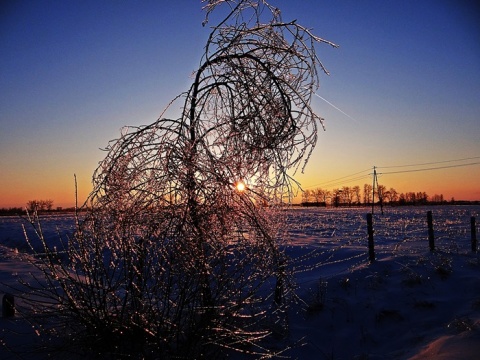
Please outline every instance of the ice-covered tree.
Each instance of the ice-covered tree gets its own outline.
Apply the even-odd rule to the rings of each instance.
[[[105,157],[93,176],[94,190],[89,199],[89,212],[68,244],[68,262],[57,263],[48,256],[42,266],[55,289],[59,303],[55,309],[63,314],[59,336],[69,332],[82,348],[117,356],[139,354],[145,358],[180,356],[188,358],[210,357],[232,350],[269,357],[276,353],[264,343],[273,330],[272,325],[287,305],[291,287],[288,271],[288,260],[281,247],[283,221],[277,208],[290,202],[297,184],[291,176],[306,164],[317,139],[317,127],[322,125],[322,119],[315,114],[310,104],[312,94],[319,86],[317,69],[325,71],[315,52],[316,43],[335,45],[316,36],[295,21],[284,22],[278,9],[262,0],[212,0],[205,3],[206,16],[204,25],[208,25],[214,11],[226,15],[218,24],[213,25],[191,87],[171,103],[181,103],[182,110],[177,119],[160,118],[148,126],[127,128],[119,139],[110,143]]]

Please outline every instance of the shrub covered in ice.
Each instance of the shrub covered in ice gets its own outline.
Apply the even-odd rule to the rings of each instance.
[[[306,162],[316,141],[317,125],[322,121],[310,107],[311,95],[318,85],[317,66],[322,67],[315,53],[314,43],[325,41],[312,35],[308,30],[295,22],[282,22],[279,11],[263,1],[243,0],[239,1],[209,1],[205,8],[208,17],[219,6],[226,7],[228,15],[212,30],[191,88],[174,100],[182,102],[180,118],[174,119],[160,118],[151,125],[125,130],[120,138],[109,144],[106,156],[93,176],[94,190],[88,201],[88,214],[78,223],[76,233],[65,243],[66,261],[59,261],[44,242],[46,255],[38,266],[44,271],[46,284],[38,293],[41,299],[41,311],[50,311],[56,324],[47,328],[57,340],[67,336],[72,348],[119,357],[160,358],[178,356],[189,358],[214,356],[231,349],[247,353],[270,356],[276,353],[263,342],[271,333],[271,325],[287,306],[291,285],[287,270],[288,259],[279,246],[284,222],[278,208],[291,200],[296,183],[290,176]]]

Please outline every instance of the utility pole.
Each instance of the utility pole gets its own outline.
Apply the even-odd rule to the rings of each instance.
[[[379,190],[378,179],[376,170],[376,166],[374,166],[373,169],[373,177],[372,196],[372,216],[374,212],[375,199],[375,189]],[[381,208],[382,216],[383,214],[383,202],[382,198],[379,193],[379,199]]]
[[[375,200],[374,202],[375,196],[375,184],[377,183],[378,186],[378,182],[376,172],[376,168],[374,165],[373,170],[373,177],[372,194],[372,216],[374,212],[374,208]]]

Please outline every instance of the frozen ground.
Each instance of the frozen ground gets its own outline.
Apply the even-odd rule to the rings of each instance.
[[[446,206],[442,207],[416,207],[386,208],[383,216],[377,208],[374,217],[376,262],[370,263],[368,259],[366,213],[371,209],[294,209],[287,212],[290,226],[287,252],[298,261],[295,268],[299,299],[288,314],[288,338],[278,342],[296,345],[285,355],[301,359],[480,359],[480,255],[471,251],[470,217],[474,215],[479,223],[480,206]],[[26,250],[19,218],[0,218],[0,283],[13,284],[17,275],[28,277],[32,266],[20,259],[15,250]],[[0,319],[0,359],[14,359],[23,346],[33,344],[39,340],[29,324],[18,317]],[[42,222],[44,231],[51,241],[55,241],[57,228],[63,235],[73,228],[73,218],[69,216],[46,217]],[[426,214],[429,209],[433,212],[436,250],[429,251]],[[0,288],[0,297],[7,290],[3,284]]]

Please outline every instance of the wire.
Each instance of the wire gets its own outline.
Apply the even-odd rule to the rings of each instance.
[[[416,166],[431,165],[444,163],[455,162],[470,160],[476,159],[480,159],[480,155],[476,157],[463,158],[461,159],[449,160],[433,162],[425,163],[412,164],[406,165],[386,166],[382,166],[376,168],[378,169],[381,168],[385,168],[385,169],[389,168],[393,168],[410,167]]]
[[[335,187],[339,185],[347,184],[352,182],[355,181],[361,180],[366,178],[370,178],[371,174],[367,174],[356,178],[348,179],[348,180],[335,183],[327,185],[330,187]]]
[[[419,169],[407,170],[400,171],[384,172],[380,173],[383,175],[394,174],[404,173],[415,172],[426,171],[442,169],[468,166],[479,165],[480,163],[480,162],[476,162],[472,163],[454,165],[444,166],[428,168]]]
[[[313,185],[304,188],[309,188],[319,186],[335,186],[330,184],[333,183],[340,181],[338,180],[343,180],[371,170],[370,168],[365,170],[364,170],[342,177],[328,181],[321,183]],[[356,179],[346,180],[349,181],[358,180],[358,178],[354,178]],[[365,175],[361,177],[359,178],[362,178],[370,175]]]
[[[479,156],[471,157],[459,159],[422,163],[404,165],[388,166],[376,166],[377,174],[381,176],[384,175],[426,171],[469,166],[479,165],[480,162],[474,162],[441,166],[396,171],[378,172],[379,169],[388,169],[409,167],[430,165],[441,164],[471,160],[480,159],[480,155]],[[368,178],[373,175],[371,172],[371,168],[370,168],[352,174],[321,183],[305,187],[305,189],[321,186],[328,187],[334,187],[338,185],[346,184],[363,179]],[[366,172],[366,171],[370,172],[361,176],[355,176]]]

